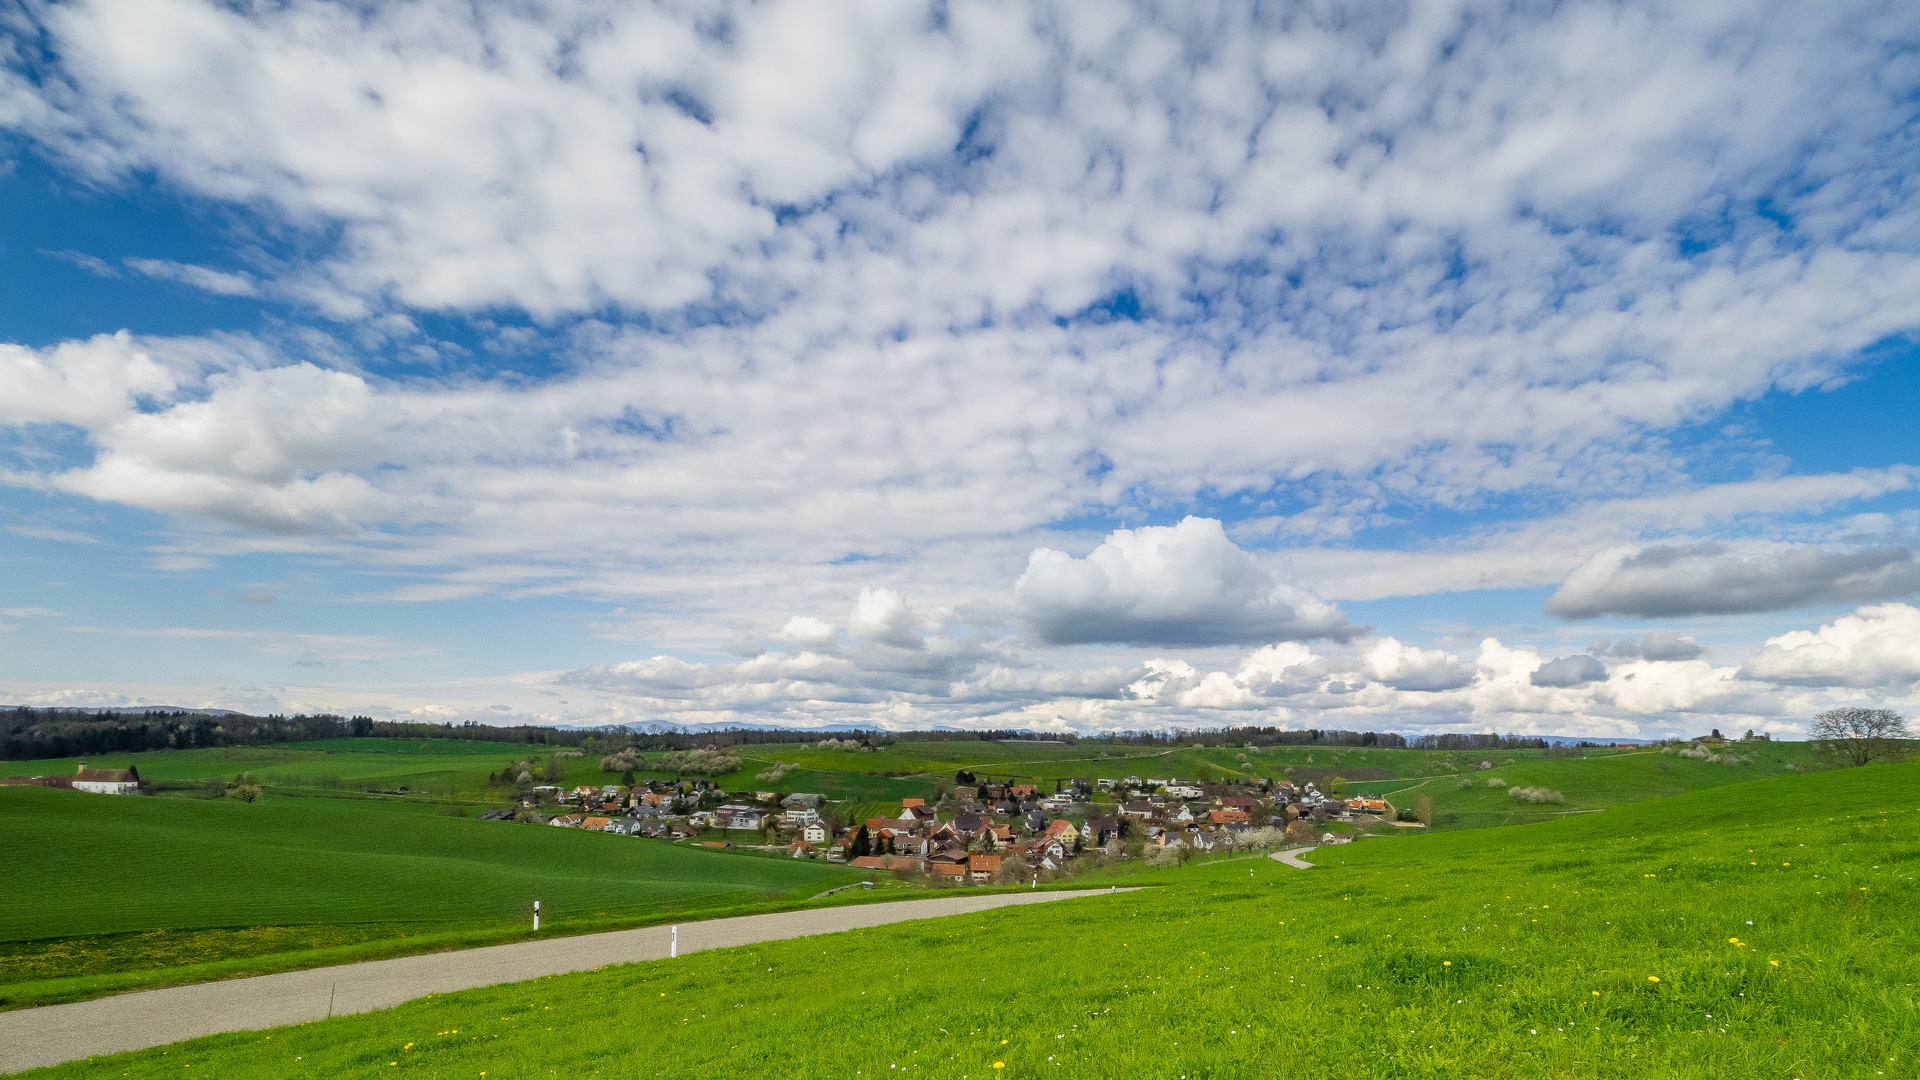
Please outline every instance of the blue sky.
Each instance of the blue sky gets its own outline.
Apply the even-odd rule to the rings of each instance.
[[[452,719],[1107,729],[1256,724],[1657,736],[1715,727],[1799,733],[1814,711],[1854,703],[1911,709],[1920,672],[1920,467],[1911,454],[1920,394],[1920,225],[1913,190],[1920,20],[1900,4],[1448,6],[1331,20],[1303,11],[1150,4],[371,5],[358,15],[314,2],[243,11],[198,0],[32,0],[0,26],[0,698],[31,704],[182,705]]]

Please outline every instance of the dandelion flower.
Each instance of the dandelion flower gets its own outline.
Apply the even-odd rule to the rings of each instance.
[[[1657,976],[1650,975],[1647,980],[1650,982],[1657,983],[1660,981]]]
[[[1776,960],[1770,960],[1769,963],[1772,966],[1776,967],[1780,966],[1780,962]]]
[[[998,1062],[993,1063],[993,1068],[998,1069],[1004,1068],[1004,1062]]]
[[[1451,966],[1451,961],[1443,961],[1443,966]]]

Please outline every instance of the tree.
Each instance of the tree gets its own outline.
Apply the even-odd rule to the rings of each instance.
[[[1336,775],[1326,780],[1324,784],[1325,793],[1331,797],[1344,798],[1348,789],[1349,783],[1346,778]]]
[[[1433,802],[1430,796],[1423,794],[1415,798],[1414,810],[1417,818],[1421,823],[1431,826],[1433,819]]]
[[[847,855],[849,859],[864,857],[872,854],[871,838],[865,825],[861,825],[856,832],[850,845]]]
[[[1288,842],[1296,844],[1312,844],[1316,832],[1310,822],[1296,820],[1287,826],[1284,834]]]
[[[224,797],[227,791],[227,786],[225,781],[218,777],[209,777],[202,786],[202,797],[209,799],[216,799]]]
[[[228,789],[228,794],[246,803],[251,803],[257,800],[261,793],[261,788],[249,773],[242,773],[236,777]]]
[[[560,757],[557,753],[546,762],[543,772],[544,779],[551,783],[555,783],[562,779],[563,767]]]
[[[1826,711],[1815,716],[1810,732],[1816,751],[1845,765],[1862,766],[1881,759],[1892,761],[1906,757],[1909,751],[1905,742],[1913,737],[1901,715],[1888,710],[1843,707]]]
[[[628,768],[623,772],[621,783],[628,788],[632,788],[635,784],[636,779],[634,769]]]
[[[1203,786],[1212,783],[1213,777],[1213,773],[1209,765],[1203,764],[1199,767],[1197,775],[1199,783]]]

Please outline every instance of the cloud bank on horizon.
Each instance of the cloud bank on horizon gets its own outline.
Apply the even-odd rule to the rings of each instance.
[[[1449,5],[1336,13],[1308,6],[992,3],[316,3],[241,8],[199,0],[28,0],[0,20],[0,122],[16,193],[72,227],[7,248],[94,305],[83,321],[11,311],[0,347],[0,500],[15,545],[130,535],[154,608],[182,588],[219,602],[196,626],[125,625],[121,640],[252,642],[169,683],[100,664],[56,679],[17,661],[0,678],[23,701],[201,698],[235,707],[616,721],[1094,728],[1238,724],[1639,734],[1711,725],[1793,731],[1828,703],[1914,701],[1920,469],[1908,460],[1804,461],[1744,416],[1753,403],[1819,401],[1909,364],[1920,299],[1912,120],[1920,14],[1900,3]],[[507,663],[512,630],[431,678],[339,665],[459,653],[420,609],[557,599],[600,612],[574,625],[582,657],[617,639],[633,660]],[[23,585],[16,609],[68,613],[5,617],[0,634],[112,635],[112,616]],[[286,602],[300,591],[380,616],[379,635],[324,632]],[[1549,630],[1470,614],[1517,590]],[[381,642],[378,648],[318,647],[306,673],[277,668],[293,641]],[[1607,618],[1593,647],[1526,640]]]

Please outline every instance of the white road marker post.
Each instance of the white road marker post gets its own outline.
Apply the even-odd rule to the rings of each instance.
[[[677,958],[677,925],[672,926],[670,942],[670,958]]]
[[[540,903],[537,899],[533,905],[533,930],[537,932],[539,928],[539,921]]]

